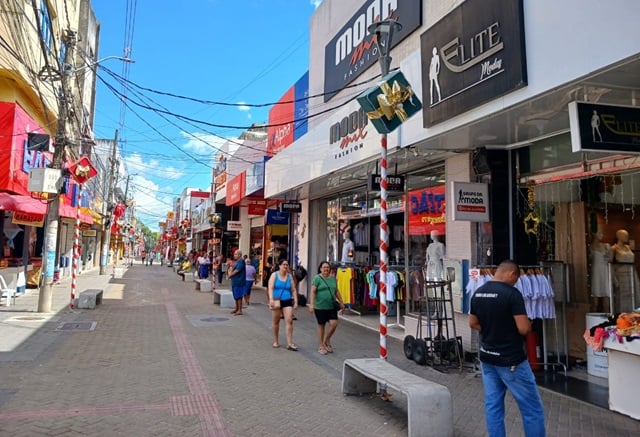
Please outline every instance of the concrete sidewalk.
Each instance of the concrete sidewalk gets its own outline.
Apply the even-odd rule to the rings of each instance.
[[[379,334],[342,318],[333,342],[335,353],[321,356],[317,351],[316,321],[307,308],[297,308],[293,336],[299,352],[272,348],[271,312],[267,309],[265,289],[256,286],[252,294],[252,303],[241,316],[232,316],[228,309],[213,305],[212,293],[195,292],[195,283],[182,280],[167,266],[142,266],[138,261],[120,278],[98,275],[97,271],[85,272],[78,278],[78,289],[106,287],[103,303],[93,310],[69,310],[69,282],[54,288],[55,313],[43,315],[36,313],[37,297],[19,296],[16,307],[0,307],[0,435],[129,436],[276,436],[293,434],[303,436],[401,436],[407,434],[406,403],[401,394],[395,394],[389,403],[376,396],[343,396],[339,387],[344,359],[378,357]],[[404,357],[401,340],[388,338],[389,362],[397,367],[448,387],[453,397],[455,436],[485,436],[482,381],[467,371],[442,373],[427,366],[419,366]],[[640,426],[636,420],[547,391],[542,391],[548,436],[640,435]],[[520,416],[512,397],[506,397],[507,435],[523,436]],[[16,320],[15,316],[44,317],[44,321]],[[24,330],[21,341],[14,339],[14,333]],[[284,342],[284,325],[280,325],[280,343]]]

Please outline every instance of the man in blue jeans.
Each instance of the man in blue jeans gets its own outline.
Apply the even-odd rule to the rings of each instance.
[[[528,362],[524,347],[524,336],[531,331],[531,324],[527,316],[523,296],[514,286],[518,280],[520,269],[514,261],[506,260],[498,266],[493,279],[477,289],[471,300],[469,323],[470,327],[480,332],[480,357],[485,395],[485,410],[487,429],[491,437],[506,437],[504,418],[505,411],[504,400],[506,389],[510,391],[519,406],[523,421],[524,430],[527,437],[545,437],[544,411],[533,373]]]

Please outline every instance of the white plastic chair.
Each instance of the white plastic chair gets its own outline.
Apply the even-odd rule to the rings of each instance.
[[[0,294],[1,298],[6,298],[7,300],[6,306],[11,306],[12,302],[11,303],[12,299],[15,306],[16,290],[17,289],[12,289],[8,287],[3,276],[0,275]]]

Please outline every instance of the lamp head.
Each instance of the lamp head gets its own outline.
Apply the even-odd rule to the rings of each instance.
[[[391,42],[393,37],[393,33],[402,30],[402,25],[396,21],[391,19],[387,19],[385,20],[372,23],[368,28],[369,33],[376,35],[376,43],[381,57],[385,57],[389,54]]]

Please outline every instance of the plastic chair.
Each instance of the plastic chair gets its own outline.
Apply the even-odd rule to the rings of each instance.
[[[13,300],[13,304],[15,305],[16,292],[16,289],[12,289],[8,287],[3,276],[0,275],[0,297],[2,298],[6,298],[7,302],[6,306],[10,306],[11,304],[11,300]]]

